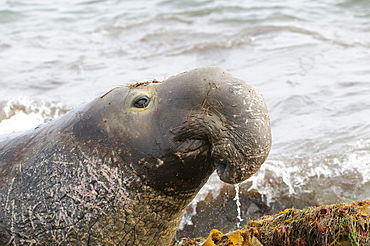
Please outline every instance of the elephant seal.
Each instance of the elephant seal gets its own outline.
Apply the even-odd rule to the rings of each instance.
[[[233,77],[225,71],[216,67],[204,67],[180,74],[159,83],[143,83],[119,87],[53,121],[22,133],[2,136],[0,142],[0,245],[166,245],[170,243],[183,214],[184,210],[215,169],[222,180],[228,183],[239,183],[257,171],[268,155],[271,144],[271,138],[268,111],[261,95],[249,84]]]

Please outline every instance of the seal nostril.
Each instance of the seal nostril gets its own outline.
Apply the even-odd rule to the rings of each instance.
[[[137,108],[144,108],[148,106],[150,101],[150,98],[144,95],[142,95],[138,97],[134,100],[133,106]]]

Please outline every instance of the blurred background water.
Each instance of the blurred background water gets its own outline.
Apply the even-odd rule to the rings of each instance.
[[[370,0],[318,0],[256,1],[192,0],[186,1],[164,0],[139,1],[117,0],[69,0],[61,1],[31,0],[2,0],[0,4],[0,134],[27,129],[60,116],[72,108],[98,96],[118,85],[155,79],[160,80],[187,70],[206,65],[220,66],[234,75],[255,85],[263,94],[270,110],[273,135],[273,144],[270,156],[259,172],[241,186],[241,199],[245,198],[242,214],[245,223],[248,217],[276,211],[293,206],[298,207],[365,199],[370,198]],[[196,207],[210,194],[224,206],[226,210],[217,214],[206,212],[209,216],[216,217],[221,225],[234,220],[237,216],[236,210],[227,205],[227,197],[219,198],[226,186],[213,177],[189,209],[182,227],[186,235],[195,235],[219,225],[206,222],[207,216],[197,221],[196,216],[202,214],[202,209]],[[230,212],[229,219],[222,220]]]

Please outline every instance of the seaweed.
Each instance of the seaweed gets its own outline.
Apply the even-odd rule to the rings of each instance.
[[[145,85],[151,84],[154,83],[161,83],[161,81],[155,80],[155,79],[151,81],[141,82],[136,82],[138,83],[128,85],[128,86],[130,89],[134,89],[140,86]]]
[[[348,245],[355,246],[370,245],[370,201],[361,201],[359,202],[352,202],[352,204],[342,203],[312,207],[301,209],[290,208],[274,215],[265,216],[257,220],[253,220],[248,222],[243,229],[235,231],[225,234],[215,229],[211,231],[208,237],[197,244],[181,244],[184,245],[222,246],[230,246],[234,245],[247,246],[251,245],[262,246],[270,246],[275,245],[288,246],[292,245],[301,246],[321,246]]]

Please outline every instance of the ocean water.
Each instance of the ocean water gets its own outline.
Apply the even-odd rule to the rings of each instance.
[[[0,134],[27,129],[56,118],[76,106],[92,99],[118,85],[155,79],[160,80],[187,70],[206,65],[220,66],[234,75],[255,85],[263,94],[270,111],[273,136],[272,151],[267,161],[258,172],[239,188],[258,193],[265,205],[277,210],[293,206],[298,207],[366,199],[370,198],[370,2],[366,0],[323,0],[251,1],[195,0],[185,1],[163,0],[142,1],[94,0],[68,0],[56,2],[41,0],[2,0],[0,4]],[[191,215],[197,213],[196,204],[209,192],[216,194],[224,185],[212,178],[196,199],[185,223],[192,225]],[[240,215],[249,216],[245,208]]]

